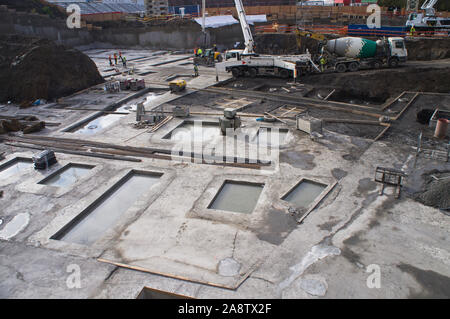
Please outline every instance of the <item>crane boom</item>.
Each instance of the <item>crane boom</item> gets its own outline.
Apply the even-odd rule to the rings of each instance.
[[[251,54],[255,53],[254,50],[254,41],[252,33],[249,25],[247,19],[242,1],[243,0],[234,0],[236,8],[238,15],[243,33],[245,42],[245,48],[243,54]]]
[[[435,15],[435,11],[434,6],[438,1],[439,0],[426,0],[421,7],[422,10],[425,10],[426,14],[430,16],[434,16]]]

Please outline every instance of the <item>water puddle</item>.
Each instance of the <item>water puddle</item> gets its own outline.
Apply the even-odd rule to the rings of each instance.
[[[105,129],[118,121],[125,116],[126,116],[132,111],[136,111],[138,105],[134,103],[129,103],[110,112],[124,113],[128,114],[108,114],[100,116],[85,124],[75,129],[71,132],[78,134],[89,135],[93,135]],[[160,94],[152,93],[145,97],[145,103],[146,103],[156,98]]]
[[[285,129],[267,128],[263,127],[259,129],[255,139],[260,145],[267,145],[274,146],[283,145],[288,134],[289,130]]]
[[[94,204],[89,207],[58,233],[51,238],[84,245],[91,245],[102,236],[104,232],[114,226],[125,212],[144,194],[148,192],[153,185],[157,183],[161,175],[141,172],[132,172],[125,177],[120,181],[111,189],[101,196]]]
[[[77,182],[81,178],[89,172],[94,166],[85,165],[77,164],[69,164],[48,177],[40,182],[38,184],[43,184],[49,186],[62,187],[66,187],[71,185]]]
[[[0,239],[8,240],[12,238],[25,229],[28,224],[30,220],[30,215],[27,213],[21,213],[17,215],[11,220],[11,221],[4,226],[2,230],[0,230]]]
[[[298,208],[307,208],[323,191],[327,186],[327,185],[322,184],[306,180],[303,180],[298,184],[286,195],[282,199],[289,202],[293,204]]]
[[[32,161],[31,159],[21,158],[16,158],[0,166],[0,179],[4,179],[12,176],[19,173],[28,168],[32,166]]]
[[[226,181],[221,188],[208,208],[211,209],[221,210],[240,213],[251,214],[253,211],[256,205],[264,186],[263,184],[257,184],[241,182]]]
[[[220,129],[218,123],[204,122],[190,122],[186,121],[172,131],[163,138],[168,139],[175,141],[181,141],[185,142],[196,141],[209,141],[221,135]]]

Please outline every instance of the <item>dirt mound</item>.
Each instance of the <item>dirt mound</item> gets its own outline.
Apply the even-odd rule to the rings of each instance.
[[[423,191],[415,195],[415,199],[420,202],[427,206],[434,207],[446,210],[450,209],[450,176],[449,172],[444,173],[440,172],[436,172],[431,174],[426,177],[427,181],[424,187]]]
[[[23,12],[35,13],[44,14],[48,15],[53,18],[67,18],[66,14],[59,10],[57,6],[53,4],[49,3],[45,3],[39,0],[0,0],[0,5],[7,5],[8,8]]]
[[[406,45],[408,52],[408,59],[411,60],[424,60],[424,61],[450,58],[450,37],[445,39],[406,39]]]
[[[295,36],[290,34],[282,34],[267,33],[263,34],[259,34],[255,35],[256,51],[261,54],[294,54],[299,53]]]
[[[319,85],[339,90],[339,94],[360,99],[376,99],[382,101],[392,96],[405,91],[439,92],[447,94],[450,90],[450,68],[441,68],[437,69],[429,68],[415,68],[401,67],[403,68],[364,71],[353,73],[330,73],[312,75],[301,79],[304,84]]]
[[[69,95],[84,89],[103,82],[103,79],[99,73],[95,64],[88,56],[77,50],[58,45],[49,40],[12,35],[13,36],[0,36],[0,102],[12,101],[17,103],[30,102],[39,99],[50,100]]]

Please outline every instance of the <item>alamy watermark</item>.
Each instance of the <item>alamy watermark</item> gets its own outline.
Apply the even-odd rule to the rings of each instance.
[[[66,272],[71,274],[66,278],[66,286],[70,289],[80,289],[81,287],[81,269],[79,265],[75,264],[71,264],[67,266],[66,271]]]
[[[66,21],[67,26],[69,29],[73,29],[77,28],[77,29],[81,28],[81,9],[78,5],[74,4],[70,4],[67,8],[66,11],[69,15]]]
[[[375,289],[373,288],[380,289],[381,287],[381,269],[379,265],[375,264],[370,264],[372,265],[368,265],[366,269],[366,273],[371,273],[368,277],[366,281],[366,284],[369,289]]]
[[[283,142],[282,139],[286,136],[277,128],[259,128],[257,132],[252,134],[247,133],[240,129],[227,128],[224,135],[219,135],[216,133],[221,131],[220,127],[215,127],[211,131],[209,126],[203,125],[202,121],[194,121],[192,125],[185,127],[181,126],[170,133],[170,138],[176,142],[171,151],[171,159],[175,161],[211,164],[254,164],[261,165],[261,169],[265,167],[273,169],[275,164],[279,162],[279,149]]]
[[[381,7],[376,4],[372,4],[367,7],[367,13],[371,13],[367,19],[367,24],[368,28],[372,29],[375,28],[380,28],[381,26]]]

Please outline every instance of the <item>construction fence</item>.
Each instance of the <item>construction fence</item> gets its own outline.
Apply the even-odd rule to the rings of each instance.
[[[321,34],[333,34],[343,36],[357,36],[390,37],[448,37],[448,31],[417,31],[412,33],[404,27],[384,27],[376,29],[370,29],[365,25],[350,25],[346,26],[326,25],[312,25],[305,28],[308,31]],[[283,24],[274,24],[272,25],[256,26],[255,29],[256,33],[294,33],[298,26]]]

